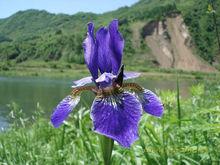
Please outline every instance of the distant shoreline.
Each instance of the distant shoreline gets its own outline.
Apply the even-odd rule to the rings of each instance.
[[[91,75],[90,74],[85,65],[67,63],[57,62],[46,63],[42,62],[27,62],[16,65],[8,65],[5,67],[0,69],[0,77],[2,76],[9,77],[7,76],[26,77],[36,77],[67,78],[81,78],[87,76]],[[135,66],[131,66],[133,67],[126,67],[125,71],[134,71],[139,72],[144,76],[152,78],[167,79],[174,78],[178,75],[180,78],[189,79],[219,79],[220,77],[220,72],[208,73],[203,72],[187,71],[171,69],[153,68],[141,67]]]

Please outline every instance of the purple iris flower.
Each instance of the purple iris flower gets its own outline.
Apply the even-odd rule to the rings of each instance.
[[[132,143],[138,139],[138,125],[142,114],[142,110],[156,117],[161,117],[164,109],[160,99],[151,91],[142,87],[135,83],[123,83],[124,80],[138,77],[140,74],[136,72],[124,72],[124,67],[122,64],[122,57],[124,45],[124,40],[118,29],[118,20],[114,20],[109,24],[108,28],[102,27],[96,32],[96,38],[94,35],[94,23],[88,23],[88,29],[87,36],[83,43],[85,61],[89,70],[92,73],[90,77],[83,78],[77,81],[74,81],[74,84],[72,93],[62,100],[55,109],[51,117],[51,121],[54,127],[59,127],[64,121],[79,102],[80,100],[80,93],[87,90],[92,91],[96,96],[93,102],[90,115],[93,122],[95,132],[108,137],[118,142],[122,147],[130,147]],[[95,85],[92,86],[86,85],[93,82]]]

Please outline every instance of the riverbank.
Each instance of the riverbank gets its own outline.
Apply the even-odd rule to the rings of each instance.
[[[53,62],[33,61],[30,61],[18,64],[16,64],[12,63],[14,62],[6,63],[0,63],[0,76],[7,76],[38,77],[63,78],[70,78],[74,77],[79,78],[84,77],[90,75],[89,71],[88,70],[85,65],[65,63],[63,62]],[[171,69],[152,68],[135,66],[125,66],[126,71],[136,71],[142,73],[142,76],[144,76],[152,78],[161,78],[166,79],[175,78],[178,73],[179,78],[190,79],[211,79],[215,80],[216,79],[220,79],[220,72],[210,72],[212,73],[202,72],[187,71]]]

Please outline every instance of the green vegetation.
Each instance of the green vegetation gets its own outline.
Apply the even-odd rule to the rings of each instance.
[[[67,63],[58,61],[54,61],[46,62],[38,60],[32,61],[30,60],[23,63],[16,64],[13,62],[0,62],[0,75],[3,76],[17,76],[34,77],[38,77],[36,76],[43,77],[53,77],[57,78],[64,77],[68,77],[73,78],[71,77],[79,78],[90,75],[89,71],[88,70],[85,65]]]
[[[63,61],[48,61],[48,62],[37,60],[28,60],[27,62],[21,63],[16,64],[15,62],[11,61],[4,62],[0,62],[0,76],[15,76],[36,77],[40,77],[63,78],[68,78],[66,77],[73,78],[74,76],[74,79],[81,78],[90,75],[89,71],[88,70],[84,64],[83,65],[79,64],[62,62]],[[211,79],[213,80],[220,79],[220,73],[217,72],[213,73],[207,73],[196,71],[187,71],[172,69],[155,68],[143,66],[132,66],[126,65],[126,71],[134,71],[141,72],[142,76],[148,77],[150,78],[154,77],[158,79],[159,78],[163,78],[167,79],[171,78],[175,78],[176,74],[177,73],[181,74],[181,78],[188,79]]]
[[[220,54],[220,48],[218,44],[219,34],[216,34],[216,28],[219,29],[220,27],[220,23],[219,25],[220,19],[220,14],[219,16],[220,10],[220,1],[214,0],[209,1],[210,0],[198,0],[192,6],[188,7],[186,11],[184,12],[183,12],[185,20],[186,25],[188,25],[194,42],[197,47],[198,54],[200,54],[202,58],[203,58],[211,63],[215,61],[216,58],[220,58],[216,56]],[[215,24],[212,13],[208,13],[208,5],[209,5],[211,1],[213,1],[213,3],[218,24],[216,26]]]
[[[218,51],[217,40],[212,15],[207,13],[208,1],[198,0],[200,1],[192,0],[140,0],[139,2],[130,7],[123,7],[111,12],[102,14],[80,13],[73,15],[58,14],[58,15],[47,13],[49,12],[34,10],[21,11],[5,19],[0,19],[0,60],[7,61],[14,61],[15,63],[19,63],[30,60],[49,61],[62,61],[72,63],[82,64],[83,62],[82,42],[86,32],[86,23],[92,20],[96,24],[96,28],[102,25],[106,25],[114,18],[118,18],[120,21],[120,29],[126,41],[125,48],[125,55],[124,62],[129,65],[150,67],[155,66],[153,60],[146,56],[147,60],[139,60],[144,58],[141,55],[150,50],[141,37],[136,45],[134,43],[133,29],[132,24],[136,22],[141,21],[146,24],[150,21],[155,20],[163,20],[164,18],[172,13],[182,13],[186,23],[189,27],[197,52],[203,58],[211,63],[218,59]],[[213,0],[216,10],[217,24],[220,20],[219,14],[220,6],[219,1]],[[140,35],[143,31],[139,31]],[[219,29],[220,24],[217,25]]]
[[[208,83],[200,84],[191,88],[191,96],[187,99],[182,99],[177,95],[175,91],[159,91],[165,107],[165,115],[160,119],[154,118],[144,113],[139,129],[140,139],[132,146],[130,150],[124,149],[117,145],[114,146],[112,164],[116,165],[123,164],[180,164],[220,164],[220,143],[219,139],[220,129],[219,113],[220,97],[220,87],[218,83]],[[53,128],[49,123],[49,118],[42,119],[43,111],[42,107],[38,106],[33,117],[26,117],[22,112],[18,105],[14,103],[10,104],[11,112],[9,116],[12,123],[10,129],[0,134],[0,164],[79,164],[102,164],[102,157],[97,134],[91,131],[92,125],[89,115],[89,107],[85,102],[84,107],[78,107],[68,120],[65,125],[58,129]],[[181,116],[177,114],[181,111]]]

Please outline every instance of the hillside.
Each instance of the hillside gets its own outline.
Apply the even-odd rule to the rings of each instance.
[[[187,70],[211,71],[215,70],[208,63],[218,65],[220,60],[219,55],[218,46],[213,19],[213,15],[207,13],[208,2],[201,0],[189,0],[186,2],[183,0],[140,0],[139,2],[130,7],[122,7],[117,10],[103,14],[83,13],[78,13],[74,15],[58,14],[57,15],[42,11],[34,10],[20,11],[5,19],[0,19],[0,60],[5,61],[12,61],[19,63],[27,60],[31,60],[35,59],[47,61],[59,60],[79,64],[84,62],[82,48],[82,42],[86,32],[86,23],[92,20],[98,28],[101,25],[107,25],[109,21],[114,18],[118,18],[120,22],[120,30],[125,38],[126,44],[125,50],[124,63],[133,66],[138,66],[172,68]],[[218,22],[220,22],[220,1],[213,1],[216,8],[215,14]],[[179,30],[186,26],[188,38],[184,38]],[[166,22],[166,27],[161,29],[163,22]],[[157,33],[158,27],[163,33]],[[182,22],[178,21],[183,17]],[[220,24],[217,24],[219,29]]]
[[[155,26],[151,29],[153,33],[146,34],[145,39],[146,44],[150,47],[151,51],[150,54],[154,56],[159,66],[163,68],[173,68],[191,71],[201,71],[206,72],[215,71],[215,69],[207,64],[206,62],[197,56],[195,54],[192,50],[192,46],[191,43],[192,41],[187,28],[183,21],[182,17],[179,15],[174,15],[162,21],[153,21],[145,25],[144,29],[148,29],[154,24]]]

